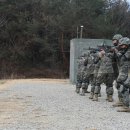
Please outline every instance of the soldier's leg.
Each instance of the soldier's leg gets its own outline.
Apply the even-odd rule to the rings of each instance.
[[[91,90],[89,99],[93,99],[94,95],[95,86],[91,86]]]
[[[94,88],[95,82],[94,74],[91,74],[88,76],[89,84],[91,84],[91,91],[92,93]],[[87,91],[87,93],[91,93],[89,92]]]
[[[117,111],[120,112],[130,112],[129,103],[130,102],[129,97],[129,89],[123,86],[121,87],[123,88],[120,87],[121,90],[122,88],[121,92],[123,96],[123,102],[122,100],[123,104],[123,108]]]
[[[123,106],[123,94],[121,90],[120,92],[120,87],[122,86],[126,79],[127,79],[128,75],[123,73],[120,73],[116,81],[117,83],[118,95],[119,101],[112,106],[116,107]]]
[[[89,83],[88,82],[84,83],[83,81],[82,86],[82,90],[81,95],[84,96],[85,96],[85,93],[90,93],[87,91]]]
[[[93,78],[91,85],[91,94],[90,97],[93,97],[91,95],[93,95],[95,90],[96,82],[98,73],[94,73]],[[98,93],[98,97],[101,97],[101,85],[99,85],[99,90],[98,88],[99,92]]]
[[[81,96],[85,96],[85,93],[88,88],[89,83],[89,79],[87,75],[87,73],[83,75],[82,82],[82,89]]]
[[[123,98],[122,103],[123,101],[123,106],[125,106],[121,109],[117,111],[119,112],[130,112],[129,104],[130,102],[129,94],[130,86],[130,78],[128,78],[124,83],[124,85],[121,85],[120,90],[122,94]]]
[[[121,92],[120,93],[120,88],[121,84],[118,84],[119,88],[118,89],[118,98],[120,103],[124,102],[123,101],[123,96]]]
[[[89,99],[93,99],[94,95],[94,93],[96,82],[96,76],[94,74],[93,79],[93,81],[91,83],[91,90]]]
[[[80,89],[82,85],[81,83],[77,82],[76,85],[76,93],[80,93]]]
[[[117,79],[117,83],[119,87],[118,88],[118,92],[119,96],[118,94],[119,100],[121,102],[122,102],[123,96],[122,97],[122,92],[120,91],[120,87],[123,83],[124,84],[125,81],[127,80],[128,76],[127,74],[120,73]]]
[[[106,89],[107,97],[107,101],[112,102],[113,100],[113,87],[111,85],[107,85]]]
[[[80,74],[77,74],[77,78],[76,87],[76,93],[80,93],[80,88],[82,87],[82,83],[81,76]]]
[[[113,107],[119,107],[123,106],[123,96],[121,92],[120,93],[120,88],[121,84],[117,83],[117,87],[118,95],[118,100],[114,105],[113,103]]]
[[[107,100],[110,102],[114,101],[113,100],[113,92],[114,94],[113,83],[114,75],[112,73],[108,73],[106,77],[106,88]]]
[[[125,80],[124,85],[125,87],[130,89],[130,77],[128,77],[126,81]]]
[[[102,81],[104,78],[104,74],[103,73],[99,73],[97,76],[95,88],[94,93],[94,97],[93,101],[98,101],[98,95],[100,90],[100,86],[102,82]]]
[[[85,89],[84,88],[85,93],[90,93],[88,90],[89,83],[84,83]],[[83,84],[82,83],[82,85],[83,85]]]
[[[85,93],[90,93],[88,90],[88,88],[90,81],[88,76],[86,76],[84,80],[83,78],[83,85],[82,90],[83,88]]]
[[[101,84],[99,87],[98,97],[101,97]]]
[[[98,91],[99,93],[100,84],[97,83],[95,87],[94,94],[93,102],[94,101],[98,101]]]

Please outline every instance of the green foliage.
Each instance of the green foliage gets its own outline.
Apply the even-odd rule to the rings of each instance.
[[[8,74],[21,72],[29,68],[37,68],[41,67],[56,70],[62,70],[68,73],[69,67],[69,47],[70,39],[77,37],[77,28],[84,24],[83,37],[86,38],[107,38],[111,39],[115,33],[120,33],[126,36],[130,36],[130,13],[129,6],[127,2],[122,0],[117,0],[113,1],[109,0],[51,0],[3,0],[3,2],[0,2],[0,60],[1,64],[0,66],[2,74],[4,72]]]

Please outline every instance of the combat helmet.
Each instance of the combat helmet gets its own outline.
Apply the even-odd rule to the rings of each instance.
[[[119,42],[119,46],[124,45],[130,46],[130,39],[128,37],[124,37],[120,39]]]
[[[112,39],[113,40],[120,40],[123,36],[120,34],[115,34]]]

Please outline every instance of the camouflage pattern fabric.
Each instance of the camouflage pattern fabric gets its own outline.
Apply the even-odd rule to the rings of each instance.
[[[106,85],[106,91],[107,95],[113,95],[113,84],[114,76],[113,74],[114,70],[113,72],[112,60],[113,54],[111,53],[106,53],[101,59],[100,67],[98,73],[96,81],[96,84],[94,93],[97,94],[99,93],[100,85],[100,84],[105,83]]]
[[[124,81],[124,86],[127,86],[125,87],[130,89],[130,78],[129,76],[125,82]]]
[[[86,66],[84,65],[85,59],[84,57],[80,57],[77,62],[78,62],[78,66],[77,79],[76,87],[81,88],[82,86],[83,78],[83,74]]]
[[[87,91],[89,83],[89,81],[88,77],[85,77],[85,75],[87,64],[87,60],[89,56],[89,55],[85,56],[81,56],[78,60],[78,67],[77,80],[76,86],[77,88],[81,88]]]
[[[119,70],[119,74],[117,78],[117,82],[118,86],[117,89],[118,87],[118,94],[119,100],[123,102],[124,106],[127,106],[128,108],[129,104],[129,85],[130,85],[129,81],[130,81],[128,77],[128,60],[127,56],[123,53],[121,52],[123,51],[119,51],[117,54],[118,64]]]
[[[96,84],[97,77],[99,68],[100,68],[100,65],[101,61],[99,59],[96,64],[95,62],[95,66],[93,74],[93,79],[91,83],[91,92],[94,93]],[[96,59],[98,58],[96,54],[94,62],[96,60],[98,60]],[[100,93],[100,89],[99,87],[99,92],[97,93]],[[99,84],[99,86],[100,86],[100,85]]]
[[[94,54],[90,54],[90,56],[86,59],[85,63],[86,61],[87,65],[84,72],[83,77],[83,82],[85,82],[90,83],[93,79],[94,70],[95,66],[94,61],[95,55]]]

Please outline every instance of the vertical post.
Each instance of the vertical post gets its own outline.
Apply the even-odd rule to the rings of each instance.
[[[77,39],[78,37],[79,30],[77,25],[77,27]]]
[[[84,28],[83,24],[81,27],[80,38],[82,38],[83,34],[83,26]]]

